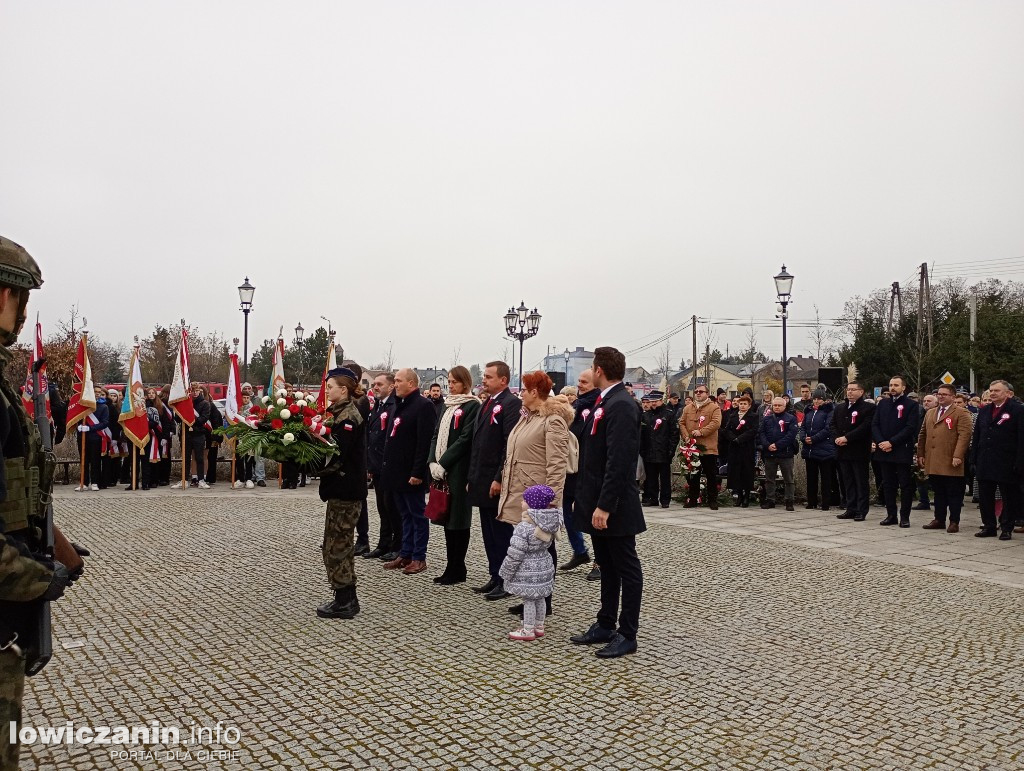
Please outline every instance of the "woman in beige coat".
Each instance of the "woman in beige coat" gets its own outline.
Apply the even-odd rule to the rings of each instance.
[[[501,497],[499,503],[499,520],[514,525],[519,524],[522,518],[522,495],[527,488],[534,485],[546,485],[556,492],[552,507],[561,507],[563,489],[567,470],[570,441],[568,427],[575,414],[564,395],[551,396],[552,381],[543,371],[537,371],[523,376],[523,387],[519,395],[523,403],[524,413],[509,436],[501,486]]]
[[[509,435],[502,477],[498,519],[516,526],[522,521],[522,497],[526,489],[534,485],[547,485],[556,493],[550,507],[561,507],[564,486],[569,460],[570,435],[567,428],[575,416],[566,396],[550,394],[554,382],[543,372],[537,371],[523,376],[520,395],[524,413]],[[549,548],[554,566],[558,564],[553,539]],[[509,612],[522,614],[523,604],[510,607]],[[551,595],[546,598],[546,613],[551,613]]]

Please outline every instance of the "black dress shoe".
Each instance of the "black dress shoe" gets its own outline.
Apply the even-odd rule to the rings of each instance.
[[[587,575],[584,580],[591,581],[601,581],[601,572],[600,567],[595,565]]]
[[[440,585],[454,585],[466,582],[466,576],[463,574],[447,574],[449,575],[442,574],[442,575],[434,579],[434,582]]]
[[[265,487],[267,486],[265,480],[258,480],[255,484],[259,487]]]
[[[367,543],[363,543],[361,544],[356,544],[354,552],[354,556],[361,557],[366,555],[371,551]]]
[[[857,522],[861,522],[865,521],[866,517],[866,515],[856,515],[853,517],[853,521]]]
[[[668,503],[663,503],[659,505],[661,505],[661,508],[665,508],[666,509],[670,507],[670,504]]]
[[[491,591],[484,595],[484,599],[488,601],[497,601],[512,596],[509,592],[506,591],[502,580],[498,579],[496,586]]]
[[[988,530],[983,528],[974,534],[975,537],[982,538],[996,537],[998,533],[994,530]]]
[[[898,519],[894,516],[888,516],[879,523],[879,524],[883,526],[892,526],[898,524]]]
[[[637,648],[637,644],[635,640],[628,640],[620,634],[616,632],[606,646],[596,651],[596,656],[602,658],[615,658],[636,652]]]
[[[1003,530],[999,536],[999,540],[1006,541],[1011,540],[1012,536],[1010,530]]]
[[[821,506],[820,509],[821,511],[826,512],[830,511],[830,507],[828,506]]]
[[[390,562],[396,559],[400,556],[398,551],[390,551],[380,555],[379,559],[384,562]]]
[[[492,591],[500,583],[500,579],[494,578],[492,577],[482,586],[472,588],[472,592],[480,594],[486,594]]]
[[[587,552],[583,554],[574,554],[571,559],[559,568],[562,571],[567,571],[572,570],[582,565],[589,564],[592,560]]]
[[[910,524],[909,520],[900,520],[899,525],[900,528],[909,528]]]
[[[363,555],[363,558],[368,559],[377,559],[383,557],[387,552],[381,547],[377,547],[369,552]]]
[[[617,633],[613,630],[605,629],[599,625],[596,621],[586,632],[569,638],[570,643],[581,645],[590,645],[600,643],[609,643]]]

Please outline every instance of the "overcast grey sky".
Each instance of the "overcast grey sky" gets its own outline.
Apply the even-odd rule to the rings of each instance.
[[[381,358],[391,339],[398,364],[447,366],[457,346],[464,364],[482,362],[503,353],[503,313],[522,299],[542,312],[541,335],[526,344],[528,367],[545,349],[612,344],[631,351],[694,314],[708,318],[768,318],[774,313],[773,275],[784,261],[796,278],[792,318],[839,317],[845,298],[906,278],[917,265],[1024,256],[1024,2],[822,2],[426,2],[61,2],[0,0],[0,232],[24,245],[42,264],[47,285],[32,300],[48,329],[76,302],[96,335],[121,342],[182,317],[201,330],[242,335],[236,287],[247,274],[257,288],[249,344],[301,323],[311,331],[328,315],[347,353],[368,364]],[[743,345],[743,327],[714,327],[718,347]],[[760,348],[778,356],[780,333],[763,329]],[[689,331],[673,339],[673,359],[689,355]],[[790,353],[808,352],[802,329],[791,337]],[[652,366],[653,348],[628,363]]]

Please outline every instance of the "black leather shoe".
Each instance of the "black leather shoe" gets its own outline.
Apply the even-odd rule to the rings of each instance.
[[[661,508],[668,509],[670,506],[670,504],[668,503],[663,503],[659,505],[661,505]]]
[[[488,601],[497,601],[512,596],[511,594],[505,590],[503,581],[499,579],[495,587],[491,591],[484,595],[484,599]]]
[[[316,611],[318,617],[329,618],[352,619],[360,610],[354,585],[345,589],[336,590],[334,600],[320,605]]]
[[[909,528],[910,524],[909,520],[900,520],[899,525],[900,528]]]
[[[596,651],[596,656],[602,658],[615,658],[636,652],[637,648],[637,644],[635,640],[628,640],[620,634],[616,632],[606,646]]]
[[[376,548],[363,555],[363,558],[368,559],[379,559],[387,553],[382,547],[376,547]]]
[[[793,501],[786,501],[785,504],[785,510],[788,511],[794,511],[794,505]]]
[[[988,530],[983,528],[974,534],[975,537],[982,538],[996,537],[998,533],[994,530]]]
[[[574,554],[570,560],[559,568],[562,571],[567,571],[572,570],[582,565],[589,564],[592,560],[587,552],[583,554]]]
[[[570,642],[577,645],[589,645],[601,643],[609,643],[617,634],[614,630],[604,629],[599,623],[595,622],[586,632],[569,638]]]
[[[845,512],[836,516],[837,519],[854,519],[856,516],[856,514],[849,512]]]
[[[363,543],[361,544],[356,544],[354,552],[354,557],[361,557],[366,555],[371,551],[367,543]]]
[[[379,559],[384,562],[390,562],[396,559],[400,556],[398,551],[390,551],[381,555]]]
[[[1006,541],[1011,540],[1012,536],[1010,530],[1003,530],[999,536],[999,540]]]
[[[930,503],[920,502],[913,507],[914,510],[930,510],[931,508]]]
[[[599,567],[595,565],[587,575],[585,580],[590,581],[601,581],[601,571]]]
[[[898,519],[893,516],[888,516],[879,523],[879,524],[883,526],[892,526],[898,524]]]
[[[853,521],[857,522],[861,522],[865,521],[866,517],[866,515],[856,515],[853,517]]]
[[[477,587],[472,587],[472,592],[480,594],[487,594],[496,588],[494,587],[499,586],[500,580],[492,577],[484,585]]]

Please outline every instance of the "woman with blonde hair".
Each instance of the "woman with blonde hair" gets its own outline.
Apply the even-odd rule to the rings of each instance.
[[[447,557],[446,567],[441,575],[433,579],[436,584],[453,585],[466,581],[466,556],[469,544],[472,520],[472,509],[467,492],[468,476],[472,443],[480,402],[472,393],[472,379],[468,369],[462,365],[451,368],[448,375],[449,393],[444,399],[444,410],[439,419],[432,438],[428,459],[432,478],[438,482],[445,481],[450,489],[450,510],[444,529]]]

